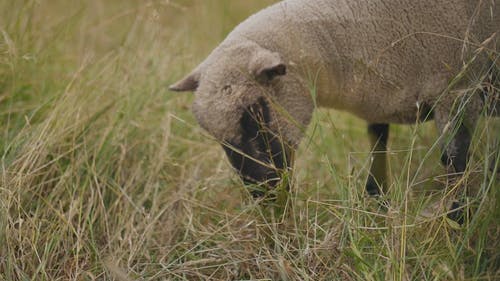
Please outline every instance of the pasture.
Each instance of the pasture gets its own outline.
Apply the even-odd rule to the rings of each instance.
[[[500,121],[484,117],[475,133],[471,151],[471,163],[463,180],[476,189],[466,202],[472,212],[463,226],[448,219],[446,205],[458,189],[456,184],[446,185],[446,170],[440,163],[440,149],[434,124],[430,122],[408,126],[392,126],[390,140],[390,208],[381,211],[376,201],[366,196],[364,186],[368,174],[370,146],[364,122],[350,114],[319,108],[296,155],[291,190],[270,205],[263,206],[254,201],[232,169],[219,144],[199,127],[190,111],[192,95],[169,92],[167,86],[183,76],[205,57],[241,20],[276,0],[125,0],[121,1],[3,0],[0,4],[0,280],[394,280],[500,280],[500,180],[489,171],[499,167]]]

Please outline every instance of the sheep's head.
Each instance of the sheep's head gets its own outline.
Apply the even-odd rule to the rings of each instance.
[[[291,164],[293,151],[299,143],[303,129],[309,122],[312,112],[311,98],[293,75],[288,74],[286,65],[278,54],[251,44],[226,47],[222,46],[217,49],[199,66],[189,75],[169,88],[174,91],[195,91],[195,99],[192,109],[200,125],[221,143],[231,163],[246,184],[255,184],[267,187],[274,187],[281,182],[282,176]],[[253,196],[260,196],[262,192],[254,191]]]

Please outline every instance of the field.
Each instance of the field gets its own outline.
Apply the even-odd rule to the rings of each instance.
[[[184,75],[210,52],[234,26],[249,15],[276,0],[178,0],[124,1],[2,0],[0,8],[0,280],[500,280],[500,181],[489,170],[490,163],[499,166],[499,120],[484,118],[475,133],[470,167],[464,179],[478,190],[466,199],[472,213],[462,226],[446,218],[446,204],[456,191],[456,185],[445,185],[445,168],[441,166],[437,133],[432,122],[410,126],[392,126],[390,142],[390,208],[386,211],[380,210],[375,200],[365,195],[364,186],[370,161],[369,144],[364,122],[348,114],[319,108],[298,152],[289,196],[271,205],[261,205],[253,200],[231,168],[219,144],[198,126],[190,110],[193,95],[168,92],[167,86]]]

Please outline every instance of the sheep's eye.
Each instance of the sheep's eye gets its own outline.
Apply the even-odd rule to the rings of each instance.
[[[227,85],[223,87],[221,91],[222,91],[223,94],[228,94],[232,92],[232,88],[231,85]]]

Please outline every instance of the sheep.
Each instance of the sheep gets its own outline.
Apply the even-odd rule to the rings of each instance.
[[[299,144],[316,106],[328,107],[349,112],[367,121],[373,159],[365,190],[371,195],[379,195],[387,191],[386,166],[386,151],[390,123],[409,124],[434,119],[443,141],[443,163],[453,172],[459,174],[465,171],[471,135],[479,115],[485,106],[489,106],[491,113],[498,115],[500,108],[498,104],[486,104],[479,91],[464,91],[472,84],[468,75],[482,70],[498,52],[500,21],[500,3],[495,1],[439,0],[285,0],[277,3],[251,16],[236,27],[212,53],[187,76],[169,87],[172,91],[194,91],[195,95],[192,111],[200,125],[221,143],[232,165],[246,184],[260,184],[271,188],[280,183],[282,173],[291,166],[293,153]],[[498,69],[498,62],[493,62],[491,69]],[[262,196],[262,192],[254,191],[254,196]],[[463,114],[455,114],[460,107]]]

